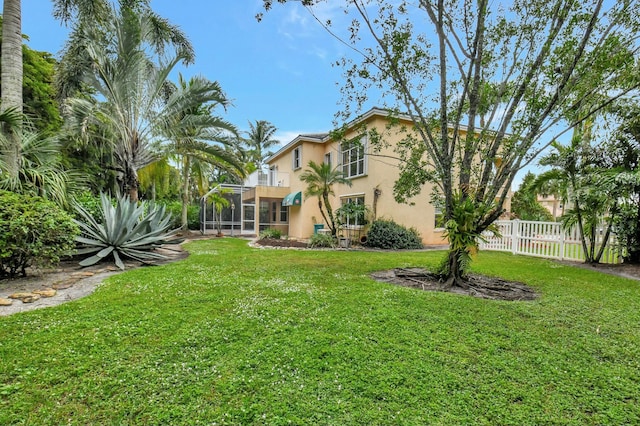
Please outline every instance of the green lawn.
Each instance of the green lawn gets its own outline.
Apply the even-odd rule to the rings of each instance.
[[[182,262],[130,271],[111,278],[90,297],[53,308],[0,318],[0,424],[58,425],[181,424],[336,425],[515,424],[640,424],[640,283],[548,261],[499,253],[482,253],[474,265],[475,271],[521,281],[535,287],[543,296],[536,302],[496,302],[449,294],[424,292],[376,282],[367,277],[370,272],[400,266],[433,266],[441,260],[442,252],[369,252],[269,250],[250,249],[245,241],[229,238],[189,243],[190,257]]]

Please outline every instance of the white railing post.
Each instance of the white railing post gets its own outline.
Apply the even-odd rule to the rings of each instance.
[[[567,235],[567,234],[560,224],[559,226],[560,230],[560,247],[559,260],[563,260],[564,258],[564,251],[565,239]]]
[[[519,244],[518,238],[519,230],[519,225],[520,221],[517,219],[511,222],[512,227],[511,232],[511,244],[512,254],[517,254],[517,248]]]

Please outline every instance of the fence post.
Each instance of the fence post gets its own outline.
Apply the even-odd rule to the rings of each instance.
[[[511,235],[511,242],[512,254],[517,254],[518,241],[519,225],[520,221],[517,219],[511,222],[512,226]]]
[[[567,235],[567,232],[563,229],[561,225],[558,225],[560,229],[560,248],[559,259],[562,260],[564,259],[564,251],[565,239]]]

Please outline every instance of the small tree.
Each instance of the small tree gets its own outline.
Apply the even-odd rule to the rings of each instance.
[[[331,165],[324,163],[318,164],[312,161],[310,161],[306,170],[300,175],[300,180],[306,183],[305,197],[317,197],[318,201],[318,207],[325,222],[331,231],[331,235],[335,237],[337,233],[337,228],[335,219],[329,197],[334,195],[333,185],[338,184],[352,185],[351,181],[347,178],[344,175],[338,168],[331,169]]]
[[[550,212],[537,201],[538,192],[533,184],[536,177],[533,173],[528,172],[525,176],[518,191],[514,193],[511,204],[511,213],[521,220],[541,221],[552,221],[554,219]]]

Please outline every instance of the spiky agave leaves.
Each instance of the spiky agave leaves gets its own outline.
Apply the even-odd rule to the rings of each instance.
[[[145,263],[155,260],[166,259],[165,255],[152,251],[164,244],[178,244],[184,240],[173,238],[177,230],[169,230],[171,223],[171,214],[165,212],[165,207],[151,203],[141,203],[131,202],[128,196],[118,196],[116,202],[116,206],[112,205],[110,198],[105,194],[101,192],[101,207],[102,223],[98,222],[89,212],[79,205],[75,207],[81,219],[75,221],[81,229],[82,235],[75,239],[82,246],[77,250],[78,254],[96,253],[80,262],[80,266],[90,266],[112,256],[117,266],[121,269],[126,269],[122,258],[131,258]]]

